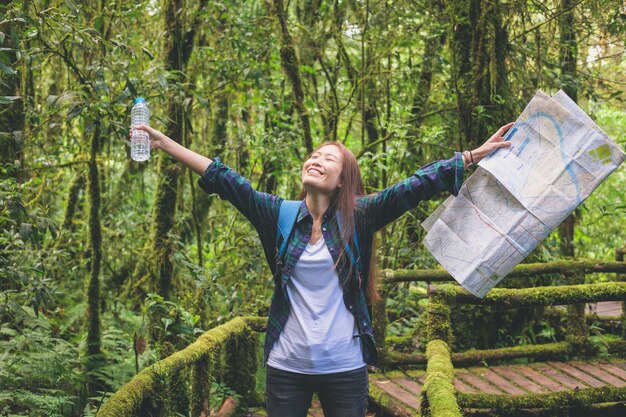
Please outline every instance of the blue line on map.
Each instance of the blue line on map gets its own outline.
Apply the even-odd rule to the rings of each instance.
[[[519,148],[517,154],[518,156],[522,153],[524,149],[528,144],[530,141],[530,137],[527,136],[524,140],[519,146]]]
[[[512,139],[517,130],[517,127],[514,126],[508,131],[504,139],[504,141],[508,141]],[[497,149],[486,157],[483,159],[488,159],[492,157],[502,148],[499,148]]]
[[[517,131],[517,127],[514,126],[508,133],[504,140],[504,141],[508,141],[512,139],[512,138],[516,132]]]
[[[560,145],[561,156],[565,165],[565,169],[569,174],[576,189],[576,204],[581,204],[580,186],[577,178],[571,166],[567,161],[568,156],[564,151],[564,137],[561,128],[560,124],[549,114],[545,112],[537,112],[528,117],[527,121],[522,122],[518,122],[520,126],[527,125],[530,120],[541,117],[544,117],[550,121],[554,126],[556,130],[559,137]]]

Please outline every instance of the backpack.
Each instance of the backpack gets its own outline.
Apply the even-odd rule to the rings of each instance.
[[[279,211],[278,225],[276,233],[277,266],[281,265],[287,248],[288,242],[300,208],[302,201],[288,200],[284,200],[280,206]],[[346,241],[345,249],[351,259],[352,266],[357,268],[359,272],[359,287],[361,282],[360,273],[362,269],[356,227],[354,227],[353,237],[354,245],[357,255],[356,259],[352,252],[349,243]],[[341,231],[341,220],[337,212],[337,223]]]

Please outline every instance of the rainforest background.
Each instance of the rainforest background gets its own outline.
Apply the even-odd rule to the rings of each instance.
[[[357,154],[368,192],[374,192],[410,175],[423,164],[481,144],[500,126],[514,119],[539,88],[551,94],[563,88],[623,149],[626,145],[626,3],[614,0],[294,0],[214,1],[158,0],[142,1],[2,0],[0,10],[0,415],[76,416],[93,414],[104,400],[142,368],[192,342],[202,332],[239,315],[267,315],[273,283],[255,231],[231,205],[201,192],[196,176],[157,150],[145,164],[130,161],[128,139],[130,111],[136,96],[144,96],[152,112],[152,126],[209,158],[216,156],[251,180],[255,188],[290,198],[298,196],[300,164],[315,145],[329,139],[342,141]],[[614,249],[626,245],[626,170],[620,168],[529,258],[536,262],[568,257],[614,260]],[[419,224],[442,200],[424,202],[378,235],[379,268],[433,268],[437,264],[421,243],[424,234]],[[504,317],[485,333],[474,333],[472,320],[460,325],[456,348],[506,346],[558,339],[563,335],[549,323]],[[385,291],[390,337],[419,349],[425,288],[403,283]],[[225,395],[230,389],[214,379],[212,390]],[[505,280],[502,285],[536,285]],[[215,408],[223,395],[213,395]]]

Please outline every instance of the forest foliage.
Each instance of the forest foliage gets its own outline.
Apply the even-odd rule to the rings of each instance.
[[[326,140],[341,140],[357,154],[368,192],[375,192],[411,174],[420,166],[479,144],[500,126],[515,118],[538,89],[551,93],[563,88],[622,147],[626,146],[626,8],[620,0],[329,0],[215,1],[155,0],[130,2],[26,0],[0,2],[0,415],[92,415],[103,400],[145,366],[193,341],[201,332],[240,315],[267,315],[273,283],[255,231],[231,205],[200,191],[196,176],[157,150],[146,163],[131,162],[128,139],[130,109],[136,96],[144,96],[152,112],[152,125],[203,155],[216,156],[251,180],[255,188],[290,198],[298,196],[300,166],[311,147]],[[577,211],[572,242],[577,257],[614,260],[614,249],[626,245],[626,171],[616,171]],[[421,244],[423,234],[419,224],[439,203],[426,201],[379,234],[378,256],[380,268],[431,268],[437,264]],[[421,313],[420,286],[401,285],[388,290],[386,302],[391,314],[390,336],[414,332]],[[562,237],[555,233],[532,256],[537,261],[562,257]],[[514,336],[501,329],[496,335],[496,345],[522,343],[538,337],[531,327]]]

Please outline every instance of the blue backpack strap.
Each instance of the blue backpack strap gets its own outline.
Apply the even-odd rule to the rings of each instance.
[[[297,217],[301,203],[301,201],[287,200],[283,200],[279,208],[279,212],[278,225],[276,233],[276,245],[279,250],[279,254],[282,259],[286,250],[289,238]],[[282,236],[282,243],[280,240]],[[278,246],[280,242],[280,247]]]

